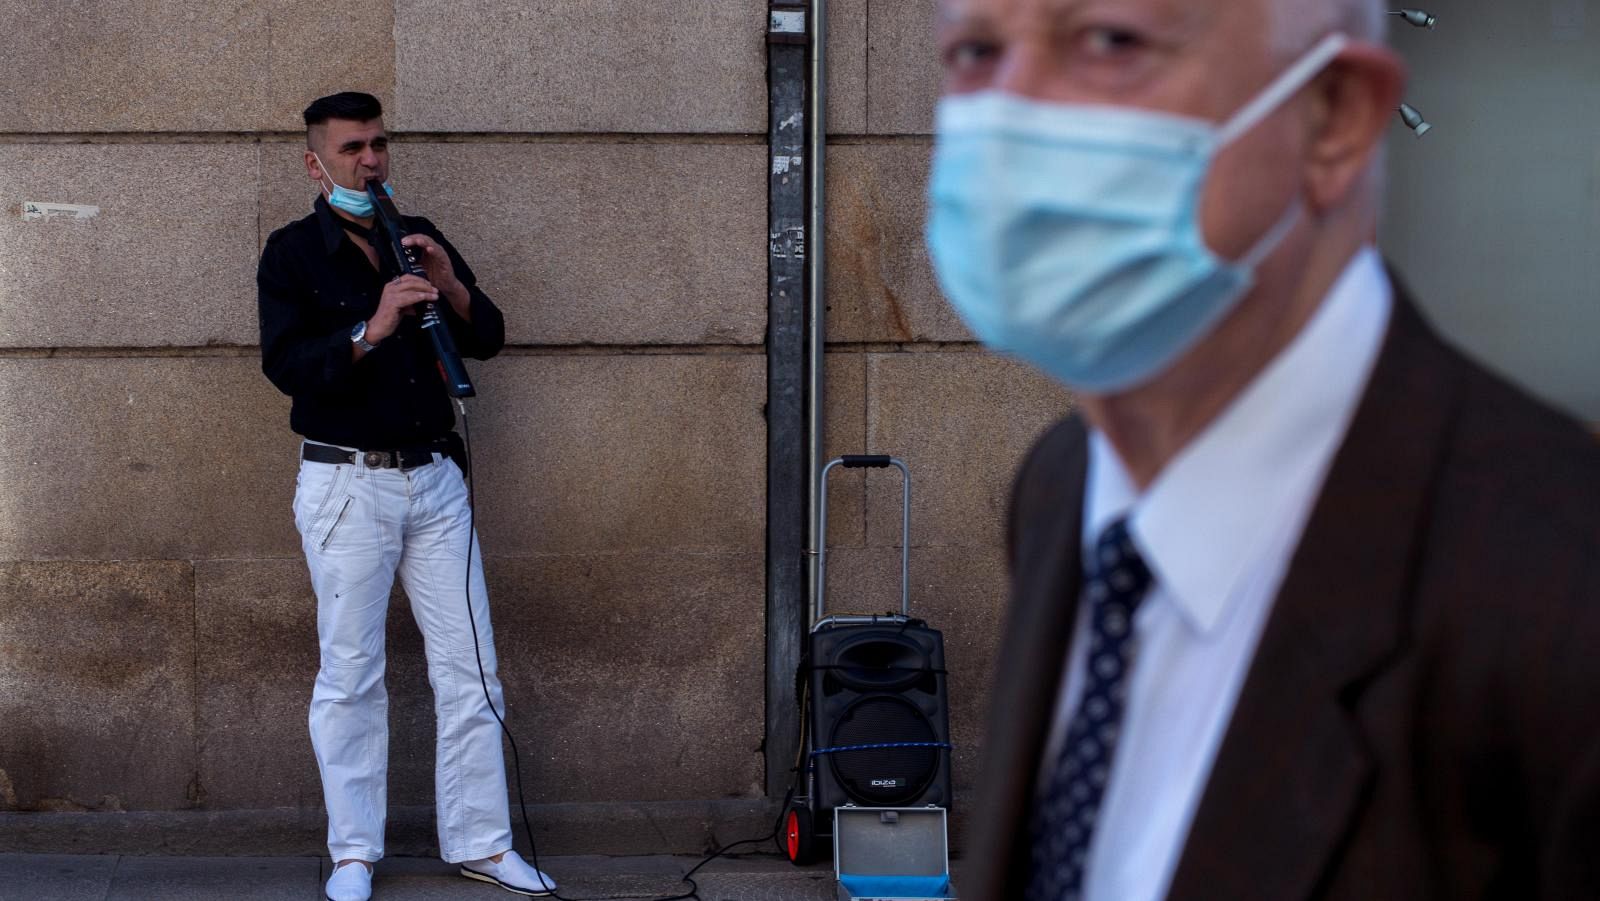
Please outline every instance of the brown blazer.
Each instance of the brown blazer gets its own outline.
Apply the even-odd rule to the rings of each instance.
[[[1369,385],[1291,562],[1202,798],[1170,891],[1172,899],[1600,898],[1600,446],[1587,431],[1486,373],[1440,341],[1402,295]],[[1018,474],[1009,525],[1013,599],[996,675],[983,769],[960,886],[963,901],[1019,899],[1027,870],[1027,813],[1075,616],[1079,581],[1080,520],[1087,454],[1085,426],[1073,417],[1046,434]]]

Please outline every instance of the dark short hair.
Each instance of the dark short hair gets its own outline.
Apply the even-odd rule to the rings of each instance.
[[[316,99],[304,111],[304,118],[308,131],[314,126],[324,124],[331,119],[365,122],[382,117],[382,106],[375,96],[360,92],[347,91]]]

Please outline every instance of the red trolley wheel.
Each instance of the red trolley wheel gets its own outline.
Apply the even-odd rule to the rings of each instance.
[[[815,834],[812,815],[808,808],[800,806],[792,806],[785,816],[783,830],[783,837],[785,853],[794,865],[799,866],[815,863]]]

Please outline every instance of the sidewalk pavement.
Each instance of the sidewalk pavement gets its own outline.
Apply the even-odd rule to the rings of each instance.
[[[331,862],[307,857],[225,858],[15,854],[0,853],[0,901],[321,901]],[[699,861],[688,857],[579,857],[541,858],[540,867],[558,881],[561,895],[573,899],[652,899],[681,894],[689,888],[679,878]],[[695,874],[701,901],[832,901],[837,897],[831,863],[798,868],[776,855],[715,860]],[[432,901],[451,898],[466,901],[510,901],[521,896],[458,876],[458,868],[435,859],[389,858],[376,864],[373,901]]]

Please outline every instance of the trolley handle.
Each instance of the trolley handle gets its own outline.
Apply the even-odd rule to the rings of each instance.
[[[887,455],[846,455],[840,458],[841,465],[847,469],[876,468],[888,468],[895,464],[893,458]]]
[[[911,490],[909,469],[903,461],[887,455],[848,455],[833,460],[824,466],[818,477],[819,515],[816,566],[816,580],[812,622],[821,621],[825,613],[827,539],[827,483],[830,472],[836,468],[898,468],[902,478],[901,587],[901,617],[909,619],[909,565]]]

